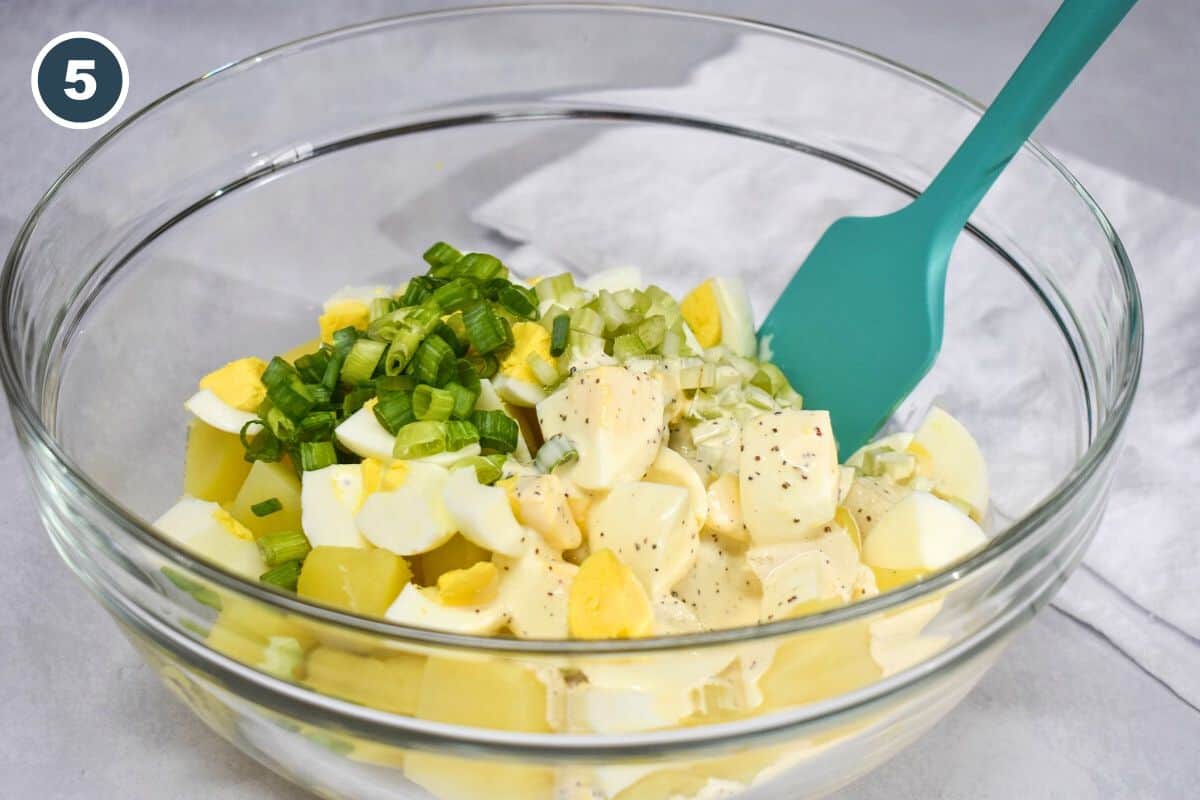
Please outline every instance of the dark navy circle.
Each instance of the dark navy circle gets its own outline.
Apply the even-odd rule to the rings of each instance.
[[[101,119],[116,107],[123,98],[127,77],[117,54],[103,42],[81,36],[73,36],[57,43],[44,54],[36,74],[36,90],[45,109],[51,114],[67,122],[81,124],[91,123]]]

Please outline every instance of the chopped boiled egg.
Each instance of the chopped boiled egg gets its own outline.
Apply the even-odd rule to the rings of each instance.
[[[686,489],[688,493],[690,511],[695,521],[695,526],[697,531],[705,525],[709,515],[708,493],[696,470],[689,461],[677,452],[667,447],[662,447],[658,455],[645,475],[642,481],[676,486]]]
[[[199,419],[213,428],[228,433],[239,434],[244,426],[258,418],[256,413],[241,410],[222,401],[219,396],[209,389],[201,389],[190,397],[185,403],[185,408]]]
[[[550,353],[550,334],[542,324],[531,322],[516,322],[511,326],[514,344],[508,355],[501,361],[498,371],[493,380],[496,392],[507,402],[524,407],[532,407],[546,397],[546,390],[537,378],[529,364],[529,356],[537,356],[549,364],[555,363]]]
[[[743,448],[740,459],[740,501],[745,523],[752,540],[757,546],[801,538],[833,518],[838,502],[839,474],[835,442],[828,412],[788,410],[760,415],[751,421],[742,432]]]
[[[911,447],[921,447],[928,455],[927,477],[934,481],[934,493],[963,501],[970,507],[971,515],[976,521],[982,520],[988,504],[989,484],[986,463],[977,442],[963,425],[947,412],[935,406],[930,410],[912,438]]]
[[[266,390],[261,380],[267,364],[259,358],[249,357],[233,361],[203,377],[199,384],[199,388],[209,390],[224,403],[237,409],[249,412],[255,411],[266,397]]]
[[[762,593],[758,578],[750,568],[743,553],[726,549],[711,534],[701,537],[695,562],[691,569],[675,586],[671,594],[687,604],[706,629],[721,629],[755,624],[758,620]]]
[[[671,595],[666,595],[655,600],[653,604],[654,623],[653,628],[654,635],[671,635],[697,633],[702,631],[703,627],[699,619],[689,606],[681,600]]]
[[[381,491],[389,492],[399,488],[404,484],[408,477],[409,467],[406,462],[400,461],[381,460],[367,457],[359,465],[362,472],[362,494],[364,498]]]
[[[561,479],[552,474],[521,476],[514,481],[510,498],[515,504],[515,510],[521,523],[536,530],[548,544],[559,550],[567,550],[577,548],[582,543],[582,534],[571,510],[569,500],[570,493]]]
[[[495,562],[501,573],[500,601],[508,613],[510,630],[519,637],[529,639],[563,639],[568,637],[568,592],[579,570],[577,566],[555,558],[529,551],[514,560],[500,555],[495,557]]]
[[[601,549],[591,553],[580,566],[568,591],[568,622],[570,634],[575,638],[588,639],[613,639],[646,636],[651,632],[654,618],[650,599],[641,581],[611,550]]]
[[[504,488],[480,484],[474,469],[467,467],[454,470],[442,489],[441,497],[454,525],[464,537],[478,545],[494,552],[513,557],[521,555],[527,548],[531,535],[517,521]]]
[[[768,572],[762,580],[763,593],[760,618],[764,623],[813,613],[843,603],[844,599],[836,576],[827,556],[819,549],[809,549],[795,554],[780,563]]]
[[[318,319],[320,330],[321,341],[328,344],[333,342],[333,335],[336,331],[346,327],[353,327],[360,330],[366,330],[370,320],[370,310],[368,304],[358,299],[341,299],[326,304],[324,312]]]
[[[452,570],[441,575],[437,580],[438,598],[444,605],[455,606],[473,606],[484,605],[496,597],[499,580],[499,573],[496,565],[488,561],[481,561],[468,568]]]
[[[936,570],[955,562],[984,546],[987,540],[979,526],[969,517],[953,505],[925,492],[914,491],[885,514],[865,536],[862,561],[871,566],[891,570]]]
[[[361,467],[355,464],[336,464],[317,470],[305,471],[302,476],[301,502],[303,531],[314,548],[322,545],[346,547],[367,547],[367,542],[360,533],[355,521],[355,515],[362,501],[363,491],[363,477]]]
[[[366,538],[376,546],[404,556],[423,553],[434,549],[448,541],[458,528],[443,500],[443,489],[449,484],[450,474],[440,466],[415,461],[406,462],[403,482],[398,485],[393,481],[394,488],[377,491],[367,496],[352,521]]]
[[[560,434],[573,443],[578,453],[577,461],[560,468],[563,474],[585,489],[594,490],[610,489],[618,482],[640,480],[657,457],[665,437],[663,393],[660,383],[648,375],[636,374],[618,366],[605,366],[577,373],[566,380],[560,389],[537,405],[537,415],[545,439]]]
[[[185,496],[154,523],[154,527],[189,550],[220,565],[233,572],[248,578],[257,579],[267,568],[255,544],[253,534],[216,503]]]
[[[739,480],[737,474],[729,473],[719,477],[709,485],[706,491],[708,510],[706,525],[707,529],[737,541],[745,541],[748,537],[741,513]]]
[[[507,614],[496,599],[480,605],[457,606],[444,604],[438,597],[438,591],[435,587],[421,588],[409,582],[384,614],[386,618],[397,623],[471,635],[485,635],[494,634],[501,630],[507,621]]]
[[[377,401],[373,399],[338,425],[334,432],[339,444],[359,456],[365,458],[372,458],[384,461],[392,461],[395,436],[387,431],[379,422],[374,412],[374,407]]]
[[[755,356],[757,349],[753,312],[744,286],[739,279],[732,277],[710,278],[698,286],[681,301],[680,309],[697,342],[705,349],[720,344],[739,356],[748,357]]]
[[[865,537],[886,513],[911,493],[911,489],[897,485],[883,478],[859,475],[854,478],[842,504],[853,518],[861,535]]]
[[[670,592],[671,588],[690,570],[696,559],[699,526],[689,504],[689,492],[680,487],[648,482],[620,483],[605,497],[591,507],[587,519],[588,543],[593,552],[609,548],[636,574],[652,597],[659,597]]]

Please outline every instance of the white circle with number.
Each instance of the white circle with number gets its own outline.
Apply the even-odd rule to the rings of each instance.
[[[32,94],[38,107],[45,116],[56,124],[69,129],[82,130],[103,125],[120,111],[128,94],[129,76],[126,61],[117,46],[101,35],[86,31],[73,31],[56,36],[43,47],[34,62],[30,78]]]

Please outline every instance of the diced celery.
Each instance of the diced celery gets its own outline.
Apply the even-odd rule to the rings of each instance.
[[[605,324],[603,319],[593,308],[586,306],[582,306],[571,312],[571,330],[576,332],[599,336],[604,332]]]

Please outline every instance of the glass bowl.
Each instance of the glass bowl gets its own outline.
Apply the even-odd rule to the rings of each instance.
[[[1121,431],[1138,377],[1142,331],[1135,277],[1113,229],[1076,180],[1035,144],[1022,148],[971,220],[950,269],[946,343],[934,369],[891,422],[909,426],[936,399],[978,434],[993,476],[992,542],[984,551],[919,584],[810,617],[709,634],[618,642],[545,642],[474,638],[414,629],[307,605],[176,550],[146,524],[179,495],[187,417],[181,405],[200,374],[248,351],[267,356],[310,338],[318,302],[343,284],[397,283],[421,267],[415,255],[437,238],[499,253],[518,265],[556,258],[583,272],[630,261],[673,291],[709,273],[743,276],[761,315],[822,228],[839,215],[893,210],[924,186],[978,117],[979,106],[929,78],[848,46],[762,24],[661,10],[568,5],[468,9],[386,20],[306,39],[221,68],[161,98],[103,138],[64,173],[30,215],[8,256],[0,286],[3,378],[44,523],[60,553],[168,684],[217,732],[272,769],[326,798],[541,798],[796,797],[823,794],[870,770],[932,725],[969,691],[1015,630],[1047,602],[1079,560],[1103,511]],[[561,730],[562,705],[580,676],[610,675],[610,691],[586,701],[625,715],[602,734]],[[281,670],[272,643],[291,636],[308,652],[301,671]]]

